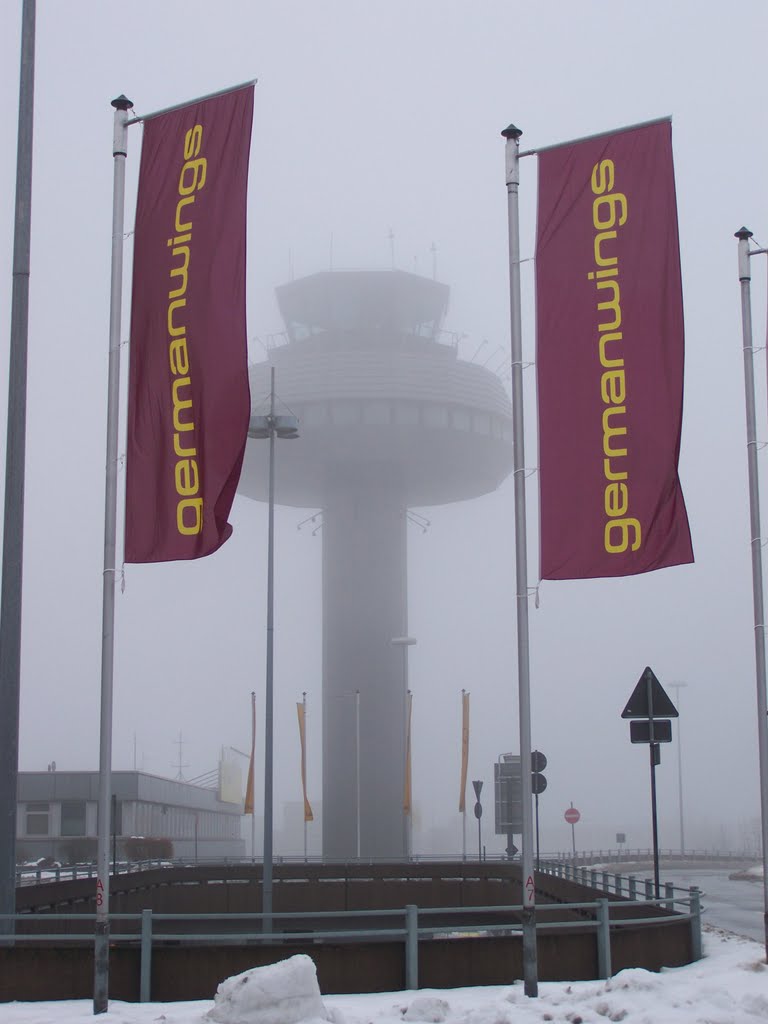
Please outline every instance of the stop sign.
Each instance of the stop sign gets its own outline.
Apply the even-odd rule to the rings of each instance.
[[[571,807],[566,810],[564,816],[567,823],[572,824],[572,825],[576,823],[580,820],[580,813],[575,807]]]

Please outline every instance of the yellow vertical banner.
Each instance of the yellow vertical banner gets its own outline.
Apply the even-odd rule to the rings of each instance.
[[[306,769],[306,739],[305,706],[303,702],[297,702],[297,710],[301,752],[301,774],[304,808],[304,821],[309,822],[314,820],[312,809],[307,796]]]
[[[461,743],[461,773],[459,807],[459,812],[464,813],[466,808],[465,797],[468,768],[469,734],[469,693],[462,689],[462,720]]]
[[[405,763],[405,781],[404,786],[403,809],[405,813],[410,815],[412,808],[412,789],[411,766],[411,726],[412,704],[412,694],[409,689],[407,692],[406,715],[406,740]]]
[[[254,770],[255,748],[255,729],[256,725],[255,714],[255,693],[251,692],[252,726],[252,735],[251,750],[244,805],[244,814],[254,814]]]

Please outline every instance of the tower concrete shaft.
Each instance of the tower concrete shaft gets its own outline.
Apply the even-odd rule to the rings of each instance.
[[[357,765],[360,771],[360,855],[365,858],[402,858],[406,853],[403,805],[405,769],[406,652],[390,642],[407,632],[406,510],[398,488],[385,478],[373,484],[338,489],[323,511],[323,848],[325,857],[347,859],[357,853]]]

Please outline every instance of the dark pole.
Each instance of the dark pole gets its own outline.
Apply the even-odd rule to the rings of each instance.
[[[8,393],[2,577],[0,603],[0,781],[0,915],[15,914],[16,812],[18,764],[22,588],[28,321],[29,297],[34,86],[35,0],[23,0],[22,16],[16,188]],[[0,931],[14,932],[13,921],[0,921]]]
[[[476,800],[474,807],[474,812],[478,825],[478,859],[482,861],[481,816],[482,818],[482,806],[480,800],[480,796],[482,789],[483,783],[480,779],[472,783],[475,792]]]
[[[535,820],[536,842],[536,870],[540,870],[540,854],[539,831],[539,796],[537,792],[535,795]]]
[[[657,900],[660,896],[660,880],[657,823],[657,808],[656,791],[655,768],[659,751],[659,745],[651,742],[650,748],[651,797],[652,813],[653,849],[654,880],[655,894]]]
[[[660,760],[659,744],[655,742],[653,702],[652,674],[649,668],[646,672],[646,681],[649,723],[651,791],[652,828],[655,897],[660,899],[659,861],[658,844],[657,813],[655,767]]]

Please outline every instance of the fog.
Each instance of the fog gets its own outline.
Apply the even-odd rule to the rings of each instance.
[[[445,328],[455,334],[459,358],[493,371],[508,388],[509,308],[504,142],[499,133],[511,120],[523,129],[524,149],[672,114],[686,325],[686,380],[680,474],[693,536],[695,564],[626,579],[543,583],[531,605],[532,743],[546,754],[548,786],[540,801],[542,849],[569,849],[572,834],[562,815],[572,801],[582,814],[575,838],[581,848],[605,848],[623,831],[630,846],[650,845],[648,748],[632,745],[621,711],[646,664],[680,701],[686,847],[753,845],[759,798],[741,326],[734,232],[745,223],[765,245],[765,112],[760,80],[768,12],[760,0],[723,8],[691,2],[632,5],[440,0],[278,0],[117,4],[80,0],[67,4],[38,2],[20,753],[21,770],[97,768],[112,157],[112,98],[125,92],[139,115],[257,77],[249,189],[248,335],[252,362],[264,362],[271,335],[283,330],[275,287],[321,270],[395,268],[442,282],[451,289]],[[461,850],[462,824],[458,813],[462,687],[471,692],[470,779],[484,780],[483,843],[495,854],[506,842],[492,834],[493,762],[518,746],[512,485],[509,479],[490,495],[416,510],[429,523],[408,525],[408,669],[413,698],[414,851],[439,854]],[[250,749],[250,691],[256,692],[260,750],[264,699],[267,518],[265,505],[238,495],[232,513],[234,535],[217,554],[198,562],[126,567],[116,618],[114,767],[193,777],[214,768],[222,746]],[[307,692],[310,799],[317,811],[321,792],[321,537],[302,508],[279,507],[275,527],[276,854],[301,852],[301,829],[283,830],[301,800],[295,703]],[[0,307],[9,326],[21,4],[4,3],[0,12],[0,81],[4,146],[0,154]],[[657,772],[661,846],[679,846],[676,727]],[[534,156],[521,162],[522,258],[533,258],[537,169]],[[524,358],[534,360],[533,263],[523,263]],[[128,142],[126,225],[131,232],[142,128],[133,126]],[[536,474],[528,479],[529,584],[538,585]],[[526,464],[536,469],[535,370],[526,371]],[[756,338],[765,320],[764,257],[753,259]],[[767,437],[765,352],[757,354],[758,437]],[[5,423],[8,327],[1,332],[0,422]],[[132,249],[126,238],[125,339]],[[310,850],[320,850],[320,821],[309,824]],[[468,844],[477,849],[476,822],[469,814]]]

